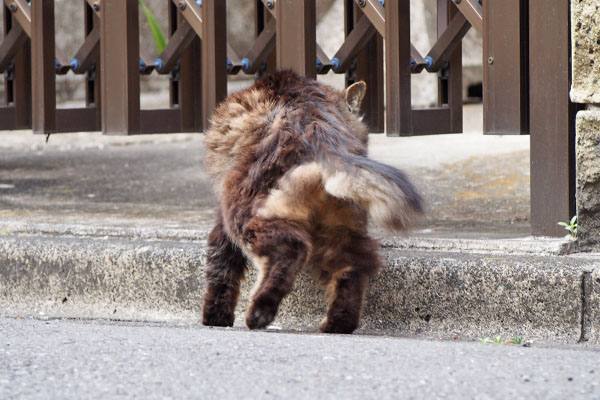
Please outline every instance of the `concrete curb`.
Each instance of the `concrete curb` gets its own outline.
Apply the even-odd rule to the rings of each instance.
[[[562,251],[558,241],[530,239],[515,246],[515,241],[473,241],[421,239],[383,238],[381,252],[387,266],[370,286],[360,332],[410,336],[474,338],[492,336],[523,336],[532,339],[574,343],[582,339],[600,344],[600,254],[557,255]],[[0,310],[7,315],[43,315],[49,317],[95,318],[160,321],[199,321],[204,290],[205,233],[201,231],[172,236],[170,240],[162,240],[156,235],[142,235],[134,239],[123,238],[132,232],[94,237],[32,235],[33,227],[28,235],[0,234]],[[275,324],[284,328],[315,331],[325,311],[324,297],[308,276],[302,275],[292,294],[284,301]],[[252,272],[244,288],[235,325],[242,325],[248,292],[254,279]]]
[[[30,223],[13,220],[5,220],[0,222],[0,234],[15,236],[34,236],[65,237],[86,238],[109,239],[147,240],[152,241],[156,240],[165,241],[184,241],[201,242],[206,240],[213,225],[208,224],[204,227],[197,229],[187,229],[179,227],[173,228],[166,228],[161,225],[153,225],[137,223],[135,227],[118,226],[93,224],[68,224],[46,223]]]
[[[392,236],[380,233],[374,235],[380,242],[382,248],[431,251],[466,252],[480,252],[494,254],[565,255],[577,251],[576,242],[566,238],[540,237],[522,237],[511,239],[491,240],[487,238],[481,239],[430,237],[418,236]],[[136,227],[131,227],[91,224],[83,224],[31,223],[23,222],[19,220],[5,220],[0,222],[0,234],[18,236],[40,236],[132,239],[139,240],[182,241],[202,242],[206,240],[212,226],[212,220],[197,229],[187,229],[179,227],[167,228],[161,225],[136,224]]]

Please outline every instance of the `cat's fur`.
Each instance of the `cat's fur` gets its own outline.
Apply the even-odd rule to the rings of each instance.
[[[232,326],[242,278],[249,263],[258,269],[258,278],[246,316],[246,324],[250,329],[263,328],[273,321],[281,301],[291,290],[297,274],[304,269],[311,269],[318,282],[328,289],[328,314],[319,329],[324,332],[350,333],[358,327],[362,302],[368,281],[381,267],[377,242],[367,235],[367,217],[390,229],[404,230],[421,211],[421,198],[401,171],[367,158],[368,128],[359,120],[358,109],[367,87],[362,81],[341,92],[289,71],[281,71],[258,81],[250,88],[234,94],[217,107],[205,139],[208,150],[206,165],[220,203],[219,218],[208,239],[207,288],[203,310],[203,324],[215,326]]]

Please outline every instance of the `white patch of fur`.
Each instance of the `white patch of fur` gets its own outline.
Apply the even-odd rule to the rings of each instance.
[[[354,168],[351,175],[343,171],[333,171],[330,175],[325,177],[325,191],[335,197],[359,202],[368,212],[370,217],[377,223],[391,229],[397,228],[399,223],[405,227],[410,225],[414,213],[408,203],[404,192],[394,183],[381,176],[359,168]]]
[[[320,165],[315,162],[299,165],[282,177],[279,183],[278,188],[271,191],[261,208],[257,210],[257,215],[265,219],[278,218],[300,221],[307,221],[310,216],[311,210],[305,202],[306,196],[310,194],[322,184],[322,173]]]
[[[313,186],[320,184],[322,176],[321,166],[315,162],[304,164],[297,167],[292,170],[289,175],[289,180],[296,182],[300,186],[304,187]]]
[[[298,202],[298,199],[278,189],[271,192],[260,209],[257,210],[257,216],[266,219],[280,218],[283,219],[304,221],[308,219],[310,215],[310,209]]]
[[[390,229],[395,229],[411,226],[415,214],[408,202],[405,194],[395,183],[382,176],[356,166],[349,173],[345,171],[333,170],[316,162],[312,162],[298,166],[282,177],[277,188],[271,192],[257,213],[261,218],[280,218],[299,221],[307,221],[312,210],[307,206],[306,197],[320,187],[324,187],[324,192],[334,197],[358,202],[367,210],[371,219],[376,223]]]
[[[250,298],[254,297],[254,295],[258,289],[265,278],[269,260],[267,256],[261,257],[256,255],[246,247],[242,247],[242,251],[246,257],[254,267],[257,271],[258,275],[255,283],[253,287],[250,292]]]

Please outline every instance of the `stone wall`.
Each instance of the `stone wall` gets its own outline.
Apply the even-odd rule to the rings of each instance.
[[[596,0],[571,0],[572,58],[572,84],[570,96],[573,102],[585,105],[586,110],[578,112],[576,124],[576,186],[579,243],[584,247],[591,247],[600,248],[600,24],[600,3]]]

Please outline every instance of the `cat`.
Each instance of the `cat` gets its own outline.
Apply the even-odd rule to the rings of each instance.
[[[259,80],[249,88],[233,94],[217,107],[205,136],[207,152],[205,163],[219,202],[219,215],[215,226],[209,236],[206,272],[207,286],[203,308],[203,324],[210,326],[232,326],[241,283],[249,263],[258,269],[258,277],[246,315],[246,326],[251,329],[265,328],[274,320],[281,301],[291,290],[297,274],[302,270],[311,270],[318,283],[325,287],[328,298],[327,315],[318,328],[324,333],[352,333],[359,325],[362,302],[369,280],[381,267],[377,242],[367,234],[368,218],[390,230],[403,230],[409,227],[422,212],[422,198],[401,170],[367,158],[368,129],[359,116],[360,105],[366,90],[366,84],[360,81],[341,91],[288,71],[279,71]]]

